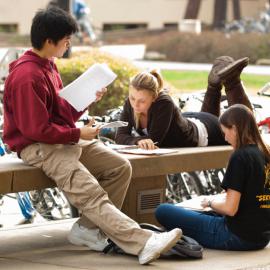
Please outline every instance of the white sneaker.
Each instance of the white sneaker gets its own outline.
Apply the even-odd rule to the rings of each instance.
[[[140,265],[141,264],[147,264],[153,261],[159,257],[161,253],[165,253],[166,252],[174,246],[180,238],[182,234],[182,230],[177,228],[168,232],[158,233],[154,232],[150,238],[149,238],[144,247],[142,251],[141,251],[138,256]]]
[[[83,245],[88,246],[90,250],[99,251],[103,251],[103,250],[108,244],[107,238],[102,234],[98,228],[96,229],[88,229],[82,226],[77,223],[74,223],[68,237],[69,242],[75,245],[81,246]]]

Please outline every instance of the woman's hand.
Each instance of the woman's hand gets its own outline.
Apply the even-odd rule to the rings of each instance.
[[[98,134],[100,130],[100,125],[93,127],[95,121],[93,117],[88,124],[81,128],[80,129],[80,138],[84,140],[91,140],[95,138]]]
[[[201,203],[201,206],[204,208],[209,207],[209,202],[212,202],[213,199],[212,196],[203,196]]]
[[[95,102],[96,102],[102,99],[103,95],[107,92],[107,88],[102,88],[101,90],[96,92],[96,97]]]
[[[152,150],[158,148],[155,144],[151,139],[144,139],[137,142],[137,143],[139,147],[143,149]]]
[[[224,193],[208,196],[204,196],[204,197],[201,202],[201,206],[205,208],[205,207],[209,207],[209,202],[211,202],[211,208],[216,212],[220,214],[229,216],[233,216],[237,213],[239,206],[240,203],[241,193],[235,190],[229,189]]]

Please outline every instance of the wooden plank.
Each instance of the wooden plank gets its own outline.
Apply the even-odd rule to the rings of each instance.
[[[41,170],[35,168],[31,170],[25,170],[15,171],[13,176],[12,187],[12,192],[27,191],[34,190],[38,190],[56,186],[54,181],[53,181],[42,172]]]
[[[10,192],[12,189],[12,181],[13,175],[12,171],[8,172],[4,172],[0,174],[0,194],[4,194]]]
[[[139,156],[125,155],[130,161],[132,165],[134,178],[141,177],[154,176],[167,174],[169,173],[186,172],[209,169],[222,168],[226,167],[229,157],[232,152],[232,148],[229,146],[219,146],[217,147],[208,147],[186,148],[182,148],[178,150],[178,152],[166,155],[156,156]]]

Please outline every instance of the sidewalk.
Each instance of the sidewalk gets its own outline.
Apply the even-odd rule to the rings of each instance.
[[[134,61],[134,64],[140,68],[145,68],[149,69],[150,68],[154,68],[164,70],[173,70],[178,71],[176,70],[189,71],[205,71],[209,72],[212,68],[212,64],[192,63],[187,63],[159,61],[147,61],[143,60],[141,61]],[[243,73],[248,74],[266,75],[270,75],[270,70],[269,66],[248,65],[243,71]]]
[[[144,69],[154,69],[168,70],[197,71],[205,71],[209,72],[213,64],[193,63],[176,62],[162,61],[155,61],[143,60],[144,55],[145,51],[145,45],[141,44],[131,44],[129,45],[115,45],[101,46],[100,50],[108,52],[117,56],[125,57],[133,62],[137,67]],[[266,75],[270,75],[270,67],[261,65],[249,65],[244,69],[243,73],[249,74]],[[83,46],[75,46],[71,48],[73,52],[80,51],[88,51],[92,49],[91,47]]]
[[[270,245],[265,250],[250,252],[234,252],[210,250],[205,250],[203,260],[186,260],[182,259],[174,260],[159,260],[154,262],[149,266],[143,266],[139,265],[137,258],[133,256],[110,254],[105,255],[101,253],[88,251],[87,248],[74,246],[69,243],[66,237],[72,225],[75,220],[64,220],[57,222],[53,222],[37,225],[26,225],[15,228],[5,229],[0,229],[0,237],[1,241],[0,252],[0,269],[19,270],[29,269],[42,270],[51,270],[92,269],[92,270],[101,269],[124,270],[147,269],[172,270],[207,270],[211,269],[226,270],[256,270],[270,270]]]

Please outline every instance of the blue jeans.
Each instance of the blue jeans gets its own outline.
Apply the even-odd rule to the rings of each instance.
[[[189,210],[172,204],[161,204],[156,210],[155,214],[158,221],[163,226],[168,230],[176,228],[182,228],[183,234],[191,237],[201,244],[203,246],[207,248],[217,249],[224,250],[236,250],[240,251],[249,250],[255,250],[264,248],[268,243],[258,243],[248,242],[240,238],[229,230],[226,224],[225,217],[212,213],[207,214],[202,212]]]

